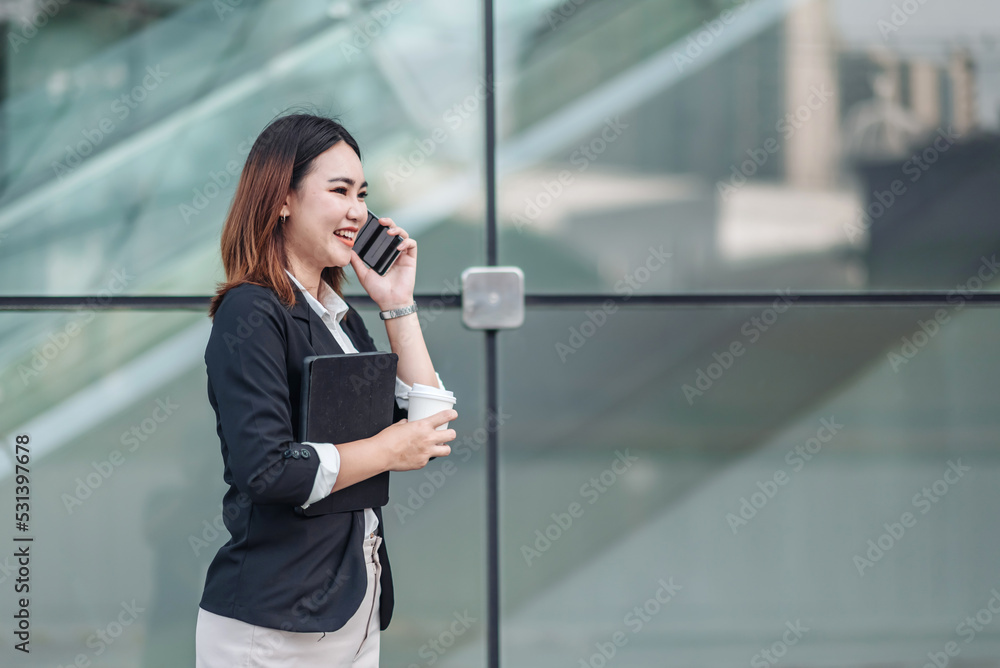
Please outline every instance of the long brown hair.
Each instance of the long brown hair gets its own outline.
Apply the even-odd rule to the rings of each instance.
[[[340,141],[344,141],[361,157],[357,142],[341,124],[328,118],[307,114],[295,114],[276,118],[260,134],[251,148],[237,186],[221,235],[221,255],[227,281],[217,285],[217,292],[211,301],[209,315],[212,320],[227,291],[246,282],[273,289],[287,308],[295,304],[295,291],[286,272],[284,226],[279,223],[279,214],[289,190],[296,190],[310,170],[316,157]],[[342,296],[341,287],[346,278],[343,267],[325,267],[321,276],[338,295]]]

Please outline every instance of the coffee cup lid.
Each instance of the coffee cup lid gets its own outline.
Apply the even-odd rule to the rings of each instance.
[[[436,396],[444,398],[450,397],[454,397],[453,392],[441,389],[437,387],[417,383],[413,383],[411,392],[417,392],[429,396]]]
[[[418,397],[440,401],[455,404],[457,400],[451,392],[446,394],[438,390],[435,393],[412,390],[408,394],[408,398]]]

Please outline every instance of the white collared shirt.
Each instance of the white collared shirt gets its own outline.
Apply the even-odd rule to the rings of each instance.
[[[321,318],[345,353],[350,354],[359,352],[339,325],[349,308],[345,301],[321,279],[319,286],[320,302],[309,293],[293,274],[286,269],[286,272],[292,281],[302,292],[310,306]],[[316,448],[320,463],[311,494],[301,507],[305,508],[330,494],[339,472],[340,462],[339,452],[334,444],[330,443],[303,442]],[[408,409],[408,394],[412,387],[401,380],[397,375],[395,390],[397,404],[403,409]],[[379,524],[373,509],[365,508],[365,535],[372,535]],[[445,389],[437,372],[436,377],[440,389]]]

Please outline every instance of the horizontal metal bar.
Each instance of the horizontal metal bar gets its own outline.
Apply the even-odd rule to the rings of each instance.
[[[989,305],[1000,305],[1000,292],[961,293],[948,291],[845,293],[801,293],[782,291],[755,293],[701,293],[634,295],[564,294],[525,295],[526,307],[544,307],[587,306],[612,301],[620,307],[635,306],[770,306],[778,299],[790,301],[796,306],[952,306],[958,303]]]
[[[777,292],[763,293],[698,293],[649,295],[587,294],[547,294],[525,295],[526,307],[569,307],[598,305],[610,300],[620,307],[639,306],[686,306],[691,307],[714,306],[768,306],[780,297]],[[0,297],[0,311],[37,311],[86,309],[101,310],[208,310],[211,296],[145,295],[82,296],[14,296]],[[971,305],[1000,306],[1000,292],[959,293],[954,291],[926,291],[920,292],[824,293],[805,293],[783,292],[783,297],[797,306],[901,306],[905,307],[928,306],[952,306],[960,302]],[[447,300],[438,294],[415,295],[415,300],[422,308],[455,309],[462,307],[461,295],[449,294]],[[358,309],[376,309],[371,297],[348,295],[347,300]]]

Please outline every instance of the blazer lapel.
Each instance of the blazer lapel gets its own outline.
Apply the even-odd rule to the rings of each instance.
[[[338,343],[327,326],[309,304],[299,289],[293,284],[293,288],[296,292],[296,302],[290,310],[291,315],[303,329],[310,343],[317,354],[344,354],[344,351]]]

